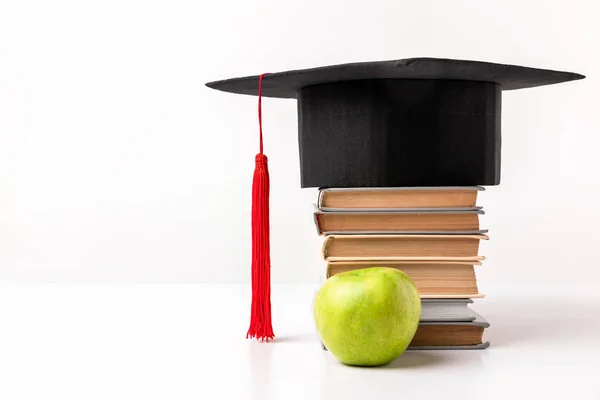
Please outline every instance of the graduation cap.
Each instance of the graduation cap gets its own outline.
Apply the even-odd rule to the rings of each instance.
[[[230,93],[257,96],[260,134],[260,150],[256,160],[253,189],[252,223],[253,237],[252,286],[253,290],[251,323],[247,336],[268,340],[274,337],[271,326],[268,197],[269,188],[267,160],[262,147],[261,97],[297,99],[301,187],[395,187],[418,186],[491,186],[500,184],[501,160],[501,103],[503,91],[523,89],[583,79],[583,74],[477,61],[428,58],[412,58],[389,61],[354,63],[234,78],[207,83],[208,87]]]

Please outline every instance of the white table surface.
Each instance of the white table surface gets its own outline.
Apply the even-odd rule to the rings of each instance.
[[[356,368],[341,365],[328,353],[321,350],[313,326],[310,308],[315,285],[275,285],[273,291],[275,343],[261,343],[245,339],[249,315],[249,285],[169,284],[35,284],[1,283],[0,288],[0,400],[37,399],[86,400],[145,399],[362,399],[395,398],[414,399],[551,398],[600,399],[600,294],[593,288],[545,288],[526,290],[499,288],[487,291],[487,296],[472,306],[492,323],[485,336],[493,345],[485,351],[430,351],[408,352],[385,368]]]

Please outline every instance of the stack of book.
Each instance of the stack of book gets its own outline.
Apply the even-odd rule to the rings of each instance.
[[[320,189],[314,215],[318,233],[325,237],[322,253],[327,264],[325,278],[346,271],[376,266],[385,266],[400,269],[409,275],[419,291],[422,301],[422,311],[420,323],[409,349],[479,349],[488,347],[490,343],[483,340],[484,329],[489,326],[488,322],[469,307],[474,298],[481,298],[476,279],[475,267],[480,266],[485,258],[479,254],[480,242],[488,239],[487,230],[480,229],[480,216],[484,214],[482,207],[477,206],[477,196],[482,187],[428,187],[422,188],[409,187],[405,188],[368,188]]]

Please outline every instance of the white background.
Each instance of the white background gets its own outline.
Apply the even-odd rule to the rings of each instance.
[[[502,183],[479,196],[486,213],[481,224],[490,231],[491,240],[481,247],[488,262],[477,271],[482,289],[491,284],[598,282],[597,260],[600,182],[598,175],[600,65],[598,11],[594,1],[372,1],[143,0],[65,1],[1,0],[0,5],[0,279],[44,281],[250,281],[250,191],[254,158],[258,145],[256,98],[211,91],[203,85],[210,80],[338,63],[426,56],[481,60],[579,72],[589,77],[583,81],[505,93],[503,99]],[[264,101],[266,155],[270,158],[273,281],[314,283],[324,267],[319,257],[322,238],[317,237],[310,212],[316,189],[300,189],[295,101],[269,100]]]

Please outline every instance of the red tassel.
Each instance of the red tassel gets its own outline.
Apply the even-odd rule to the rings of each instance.
[[[270,234],[269,211],[269,198],[270,184],[267,158],[263,153],[262,116],[261,106],[263,73],[259,78],[258,101],[258,111],[260,138],[260,152],[256,155],[252,191],[252,301],[250,326],[247,333],[246,338],[254,338],[267,341],[274,339],[271,318],[270,285]]]

